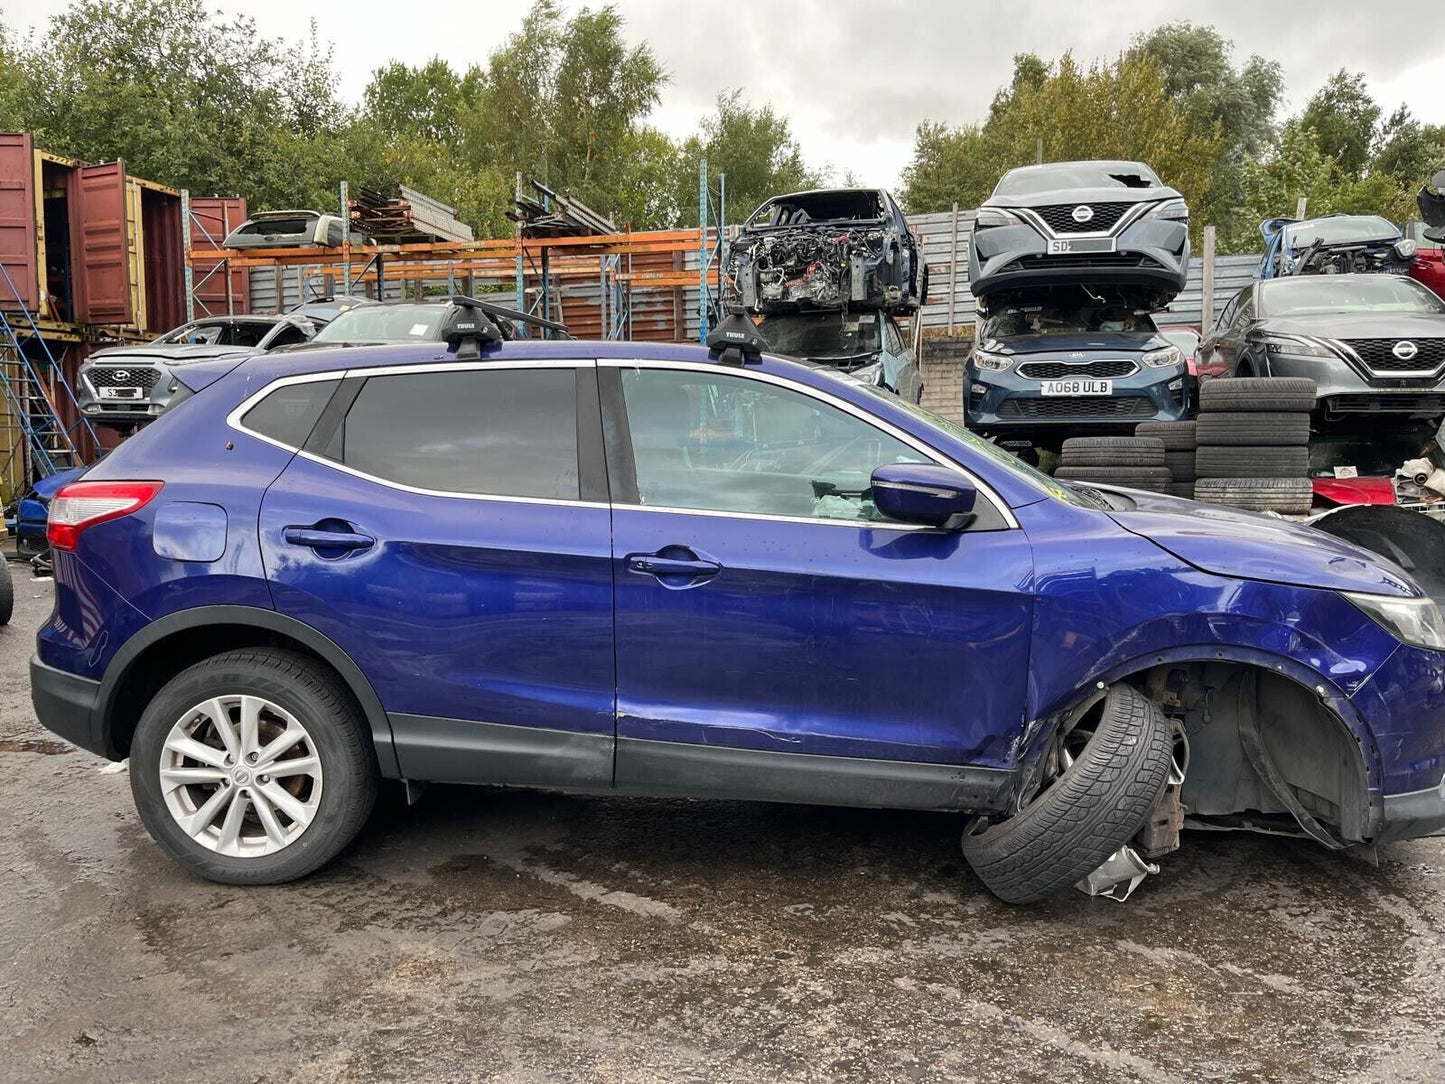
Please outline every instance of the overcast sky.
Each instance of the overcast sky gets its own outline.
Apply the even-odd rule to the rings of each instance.
[[[1445,41],[1436,4],[1423,0],[1215,0],[1207,5],[1170,0],[1141,4],[1134,0],[1019,0],[991,5],[950,0],[617,0],[632,41],[646,40],[672,77],[652,122],[675,136],[689,134],[722,88],[741,87],[754,102],[769,102],[788,118],[810,164],[852,171],[861,182],[894,186],[909,156],[914,128],[924,118],[964,124],[981,120],[996,89],[1010,77],[1013,54],[1031,50],[1051,60],[1070,48],[1080,60],[1116,56],[1135,33],[1178,18],[1207,21],[1235,43],[1237,59],[1256,52],[1283,64],[1287,112],[1296,110],[1335,69],[1362,71],[1387,113],[1403,101],[1420,119],[1445,124]],[[438,54],[458,68],[483,59],[520,24],[528,0],[483,0],[443,5],[351,0],[253,0],[249,4],[220,0],[222,10],[249,12],[270,35],[302,35],[313,17],[323,38],[335,44],[344,95],[356,100],[374,68],[392,58],[418,64]],[[5,23],[15,28],[42,27],[64,0],[0,0]],[[585,5],[566,0],[569,11]]]

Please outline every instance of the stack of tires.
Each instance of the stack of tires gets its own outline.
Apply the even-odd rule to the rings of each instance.
[[[1075,480],[1164,493],[1170,492],[1171,475],[1166,463],[1166,447],[1162,441],[1153,437],[1090,437],[1070,438],[1063,442],[1059,467],[1054,471],[1055,477],[1064,480]]]
[[[1196,473],[1196,423],[1192,420],[1171,422],[1144,422],[1136,425],[1135,437],[1156,439],[1162,442],[1164,449],[1164,465],[1170,470],[1171,480],[1168,491],[1172,495],[1187,498],[1193,498]]]
[[[1298,514],[1309,512],[1313,496],[1309,474],[1310,413],[1316,402],[1316,383],[1308,378],[1220,378],[1203,383],[1200,390],[1200,413],[1196,423],[1195,500],[1258,511]]]

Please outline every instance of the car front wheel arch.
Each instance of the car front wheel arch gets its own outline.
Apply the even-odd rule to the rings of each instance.
[[[277,648],[306,656],[339,679],[368,723],[380,773],[385,778],[400,778],[389,721],[378,697],[365,675],[338,645],[308,625],[272,611],[240,606],[212,606],[179,611],[149,624],[124,644],[107,669],[97,707],[103,725],[108,755],[118,760],[128,755],[132,737],[148,702],[167,682],[193,664],[225,652],[247,648]]]

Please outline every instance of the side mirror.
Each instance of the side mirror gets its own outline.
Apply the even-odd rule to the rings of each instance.
[[[961,530],[972,522],[978,490],[972,482],[954,469],[934,464],[900,463],[881,466],[871,474],[872,499],[877,510],[890,519],[905,523],[923,525],[952,531]]]

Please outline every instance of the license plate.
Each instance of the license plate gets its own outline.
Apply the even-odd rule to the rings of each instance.
[[[1116,249],[1115,238],[1061,238],[1048,240],[1048,255],[1113,253]]]
[[[1078,378],[1061,380],[1043,381],[1041,390],[1042,396],[1108,396],[1112,394],[1112,380]]]
[[[136,387],[104,387],[97,389],[100,399],[138,399],[142,397],[143,389]]]

